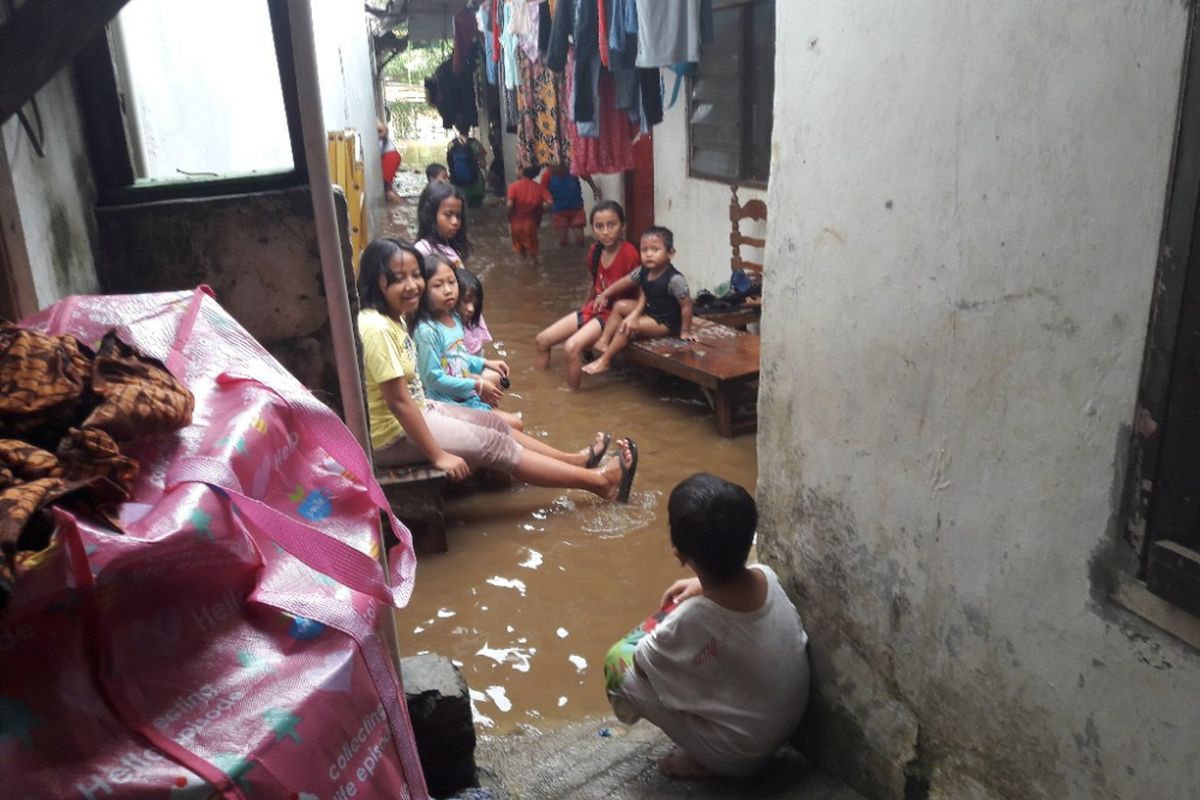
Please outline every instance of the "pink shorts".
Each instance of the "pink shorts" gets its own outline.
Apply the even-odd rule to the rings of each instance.
[[[424,414],[424,419],[438,445],[445,451],[464,459],[471,468],[486,467],[510,474],[519,462],[524,449],[512,436],[510,427],[497,414],[467,407],[431,401]],[[374,452],[376,464],[381,467],[392,467],[426,462],[428,458],[407,436],[403,436]]]
[[[586,218],[583,207],[569,211],[557,212],[552,213],[552,224],[554,228],[582,228],[585,224]]]

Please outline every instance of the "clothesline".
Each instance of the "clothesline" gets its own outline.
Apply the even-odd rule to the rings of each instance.
[[[502,90],[506,119],[517,130],[517,167],[567,164],[575,175],[621,172],[633,167],[633,140],[662,121],[664,89],[660,69],[671,68],[675,75],[673,95],[677,95],[683,73],[700,59],[700,45],[713,39],[712,0],[483,0],[474,14],[466,7],[455,16],[454,54],[437,72],[439,107],[447,128],[476,122],[474,110],[463,107],[473,100],[477,53],[482,55],[484,80]],[[443,79],[449,90],[440,90]]]

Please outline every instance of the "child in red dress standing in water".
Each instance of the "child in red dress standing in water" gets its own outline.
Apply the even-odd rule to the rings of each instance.
[[[596,204],[591,213],[591,225],[596,242],[588,252],[587,261],[592,280],[588,295],[579,310],[569,313],[539,333],[536,338],[537,354],[535,363],[538,368],[547,369],[550,364],[552,347],[565,341],[564,349],[567,357],[566,381],[569,389],[578,390],[582,382],[583,353],[599,340],[605,324],[614,307],[623,303],[631,310],[637,293],[636,286],[623,293],[612,294],[598,309],[595,299],[641,264],[639,250],[624,239],[625,214],[620,204],[608,199]]]
[[[514,251],[520,255],[523,261],[530,260],[534,266],[538,265],[539,246],[538,231],[544,211],[551,205],[552,199],[547,189],[534,180],[541,171],[537,167],[526,167],[522,172],[522,177],[508,187],[506,204],[508,209],[510,229]]]

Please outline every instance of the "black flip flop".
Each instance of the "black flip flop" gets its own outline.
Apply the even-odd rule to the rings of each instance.
[[[599,465],[604,456],[607,452],[612,440],[612,434],[605,432],[602,439],[603,443],[602,449],[598,453],[593,450],[594,445],[588,445],[589,456],[584,468],[591,469]]]
[[[616,500],[620,503],[628,503],[632,485],[638,465],[638,451],[633,438],[626,438],[631,454],[630,464],[626,466],[622,453],[618,455],[618,463],[621,470],[622,476]]]

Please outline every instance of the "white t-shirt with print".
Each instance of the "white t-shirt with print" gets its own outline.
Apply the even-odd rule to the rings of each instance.
[[[751,612],[733,612],[704,597],[694,597],[677,606],[637,647],[636,658],[663,707],[695,715],[697,722],[709,726],[706,738],[719,740],[723,751],[746,759],[768,755],[797,727],[808,700],[809,668],[806,651],[807,637],[797,612],[772,570],[765,565],[752,565],[765,575],[769,587],[763,607]]]

